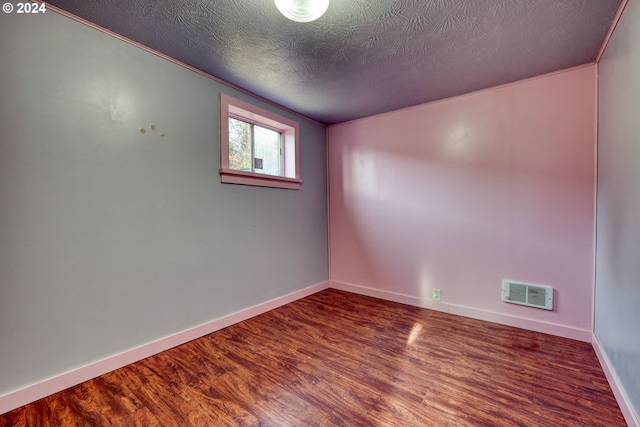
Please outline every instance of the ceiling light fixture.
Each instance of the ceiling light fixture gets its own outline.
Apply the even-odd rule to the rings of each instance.
[[[324,14],[329,5],[329,0],[274,0],[277,7],[284,16],[293,21],[300,22],[310,22],[316,20]]]

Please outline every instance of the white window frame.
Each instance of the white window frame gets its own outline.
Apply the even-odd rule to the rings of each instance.
[[[300,189],[302,182],[300,178],[299,145],[299,127],[297,122],[232,97],[221,92],[221,118],[220,122],[221,134],[221,161],[220,174],[222,183],[259,186],[292,189]],[[231,169],[229,165],[229,118],[235,118],[280,132],[282,137],[283,175],[270,175],[253,172]]]

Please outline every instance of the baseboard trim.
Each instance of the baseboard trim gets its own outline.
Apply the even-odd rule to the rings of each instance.
[[[611,388],[625,419],[629,427],[640,427],[640,418],[635,413],[631,404],[630,400],[620,382],[617,374],[598,339],[595,333],[592,334],[592,344],[595,352],[598,358]]]
[[[363,286],[341,282],[331,281],[330,287],[337,289],[396,302],[462,316],[535,331],[577,340],[585,342],[591,342],[592,334],[591,330],[584,330],[562,325],[538,321],[475,308],[440,302],[435,302],[429,299],[412,296]]]
[[[69,371],[0,396],[0,414],[8,412],[19,407],[127,365],[216,331],[318,292],[329,287],[329,282],[325,281],[305,288],[211,321],[123,352]]]

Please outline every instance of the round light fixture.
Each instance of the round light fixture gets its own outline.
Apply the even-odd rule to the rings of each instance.
[[[316,20],[324,14],[329,5],[329,0],[274,0],[277,7],[282,14],[289,19],[298,22],[308,22]]]

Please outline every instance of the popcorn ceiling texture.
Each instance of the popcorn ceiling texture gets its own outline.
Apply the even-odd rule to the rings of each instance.
[[[48,3],[325,124],[333,124],[494,86],[594,61],[620,4],[618,0],[332,0],[326,15],[311,23],[290,22],[280,14],[272,0],[108,0],[97,2],[82,0],[50,0]]]

